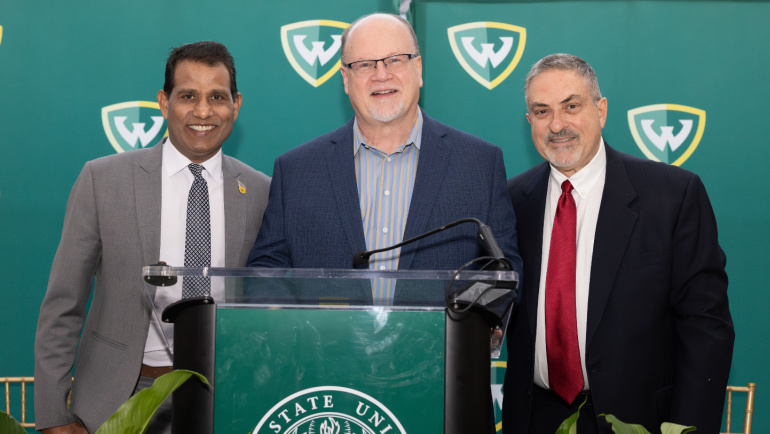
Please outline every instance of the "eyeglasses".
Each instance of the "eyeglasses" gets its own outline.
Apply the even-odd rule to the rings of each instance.
[[[395,73],[403,70],[409,60],[419,56],[414,54],[399,54],[376,60],[362,60],[345,64],[345,67],[352,70],[357,75],[365,76],[374,74],[376,70],[378,62],[382,62],[388,72]]]

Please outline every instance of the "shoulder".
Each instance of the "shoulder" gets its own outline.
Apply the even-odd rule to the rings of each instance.
[[[539,182],[547,178],[550,168],[549,164],[547,162],[543,162],[508,180],[507,187],[512,199],[514,199],[521,196],[524,191],[530,191]]]
[[[331,149],[348,144],[352,154],[353,132],[353,118],[341,127],[310,140],[300,145],[295,147],[278,157],[278,160],[282,163],[286,163],[300,161],[314,161],[327,153]]]
[[[86,162],[83,171],[88,171],[95,175],[104,174],[109,177],[116,178],[124,174],[128,174],[132,172],[137,164],[142,165],[149,169],[160,166],[162,153],[159,145],[155,145],[159,147],[138,149],[105,156]]]
[[[222,155],[226,165],[230,165],[234,173],[238,173],[238,177],[244,177],[248,179],[269,184],[271,178],[262,172],[257,170],[235,158],[227,155]]]
[[[685,187],[693,183],[701,184],[701,181],[697,174],[683,168],[665,163],[650,160],[638,157],[615,150],[607,145],[607,162],[608,166],[619,163],[624,167],[626,173],[631,181],[634,185],[643,189],[666,190],[676,189],[677,186]]]
[[[497,146],[479,137],[448,125],[438,121],[430,117],[423,112],[423,136],[434,135],[442,138],[447,141],[454,147],[465,148],[465,150],[472,152],[493,154],[502,153],[501,149]]]

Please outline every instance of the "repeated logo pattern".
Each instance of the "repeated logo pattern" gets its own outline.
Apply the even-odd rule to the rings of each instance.
[[[688,106],[673,104],[656,104],[637,108],[628,111],[629,128],[637,145],[647,158],[654,161],[659,161],[678,166],[684,163],[693,153],[702,139],[706,122],[706,111]]]
[[[474,22],[451,27],[447,29],[449,41],[453,52],[459,63],[469,75],[486,88],[491,90],[504,81],[516,67],[522,56],[526,42],[526,29],[515,25],[495,22]]]
[[[284,52],[289,62],[297,73],[307,82],[317,88],[331,78],[340,68],[341,35],[343,30],[348,27],[349,23],[327,20],[310,20],[285,25],[281,27],[281,40]]]
[[[106,136],[117,153],[154,145],[168,134],[166,122],[161,113],[158,102],[140,101],[130,101],[102,107],[102,123]]]

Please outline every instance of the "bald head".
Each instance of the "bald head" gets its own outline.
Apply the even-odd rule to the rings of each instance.
[[[382,13],[373,13],[375,14],[366,15],[355,20],[348,28],[343,31],[341,38],[341,57],[342,63],[348,63],[359,59],[350,59],[346,56],[349,52],[350,45],[355,44],[359,37],[366,37],[375,32],[377,37],[387,39],[392,39],[395,37],[404,37],[398,34],[404,32],[410,40],[412,45],[411,54],[419,55],[419,48],[416,35],[410,23],[400,16],[392,14]]]

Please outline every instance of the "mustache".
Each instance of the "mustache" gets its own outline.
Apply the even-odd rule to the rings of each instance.
[[[544,142],[548,142],[554,139],[561,138],[575,137],[579,139],[581,135],[576,131],[565,128],[557,133],[549,132],[544,138]]]

